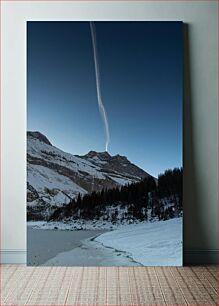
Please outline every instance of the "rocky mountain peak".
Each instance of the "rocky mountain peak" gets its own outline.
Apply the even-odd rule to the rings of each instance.
[[[111,156],[107,151],[102,152],[90,151],[84,156],[90,158],[97,157],[103,160],[107,160],[112,157]]]
[[[127,157],[125,156],[123,156],[118,154],[114,156],[113,157],[114,160],[123,161],[128,161]]]
[[[97,152],[93,150],[82,156],[67,153],[52,145],[45,135],[39,132],[27,132],[27,203],[29,218],[45,218],[53,212],[54,208],[65,205],[72,199],[76,198],[80,192],[81,196],[94,191],[99,192],[103,189],[112,189],[116,187],[138,182],[149,175],[144,170],[133,164],[124,156],[118,154],[111,156],[107,151]]]
[[[110,155],[109,152],[106,151],[102,152],[97,152],[92,150],[87,153],[87,154],[82,157],[87,158],[91,158],[98,157],[99,159],[109,161],[109,160],[120,161],[128,161],[127,157],[125,156],[120,155],[118,154],[114,155]]]
[[[27,134],[27,138],[30,137],[40,140],[40,141],[45,143],[49,145],[53,145],[51,143],[46,136],[41,133],[37,131],[28,131]]]

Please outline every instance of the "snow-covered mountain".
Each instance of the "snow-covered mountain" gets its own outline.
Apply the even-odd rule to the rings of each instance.
[[[49,215],[56,207],[68,203],[80,193],[81,195],[95,191],[99,191],[104,188],[108,189],[138,181],[150,175],[132,163],[124,156],[117,155],[112,156],[107,152],[99,152],[91,151],[87,154],[83,156],[74,155],[65,152],[53,146],[49,140],[44,135],[39,132],[27,132],[27,209],[29,216],[39,219]]]

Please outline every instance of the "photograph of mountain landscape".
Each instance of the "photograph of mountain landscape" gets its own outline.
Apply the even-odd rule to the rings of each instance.
[[[182,193],[182,140],[183,56],[183,23],[179,21],[162,22],[92,21],[28,21],[27,26],[27,264],[31,266],[182,266],[182,222],[183,216]]]

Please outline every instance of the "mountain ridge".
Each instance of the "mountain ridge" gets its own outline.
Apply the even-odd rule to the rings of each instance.
[[[76,198],[80,192],[81,195],[95,191],[100,191],[103,189],[109,189],[139,181],[150,175],[147,172],[130,162],[125,156],[117,155],[112,156],[107,152],[102,152],[90,151],[84,155],[75,155],[67,153],[52,145],[48,138],[42,133],[35,131],[34,132],[28,131],[27,134],[27,207],[30,214],[44,217],[50,215],[54,208],[69,203],[70,199]]]

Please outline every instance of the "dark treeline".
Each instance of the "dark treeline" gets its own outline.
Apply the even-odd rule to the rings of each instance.
[[[160,198],[163,198],[168,197],[166,198],[172,197],[176,204],[178,204],[181,209],[182,207],[182,168],[176,168],[172,170],[167,170],[163,173],[165,174],[160,174],[158,177],[158,194]]]
[[[127,217],[130,217],[141,220],[146,220],[148,216],[147,211],[151,208],[151,216],[160,218],[158,220],[165,220],[179,215],[182,210],[182,169],[176,168],[172,170],[167,170],[164,174],[160,174],[157,181],[151,175],[137,183],[133,183],[128,185],[115,188],[108,190],[104,189],[100,192],[92,192],[91,194],[87,194],[82,197],[80,193],[77,198],[78,199],[71,200],[71,202],[63,207],[58,208],[51,216],[49,220],[61,220],[65,218],[70,218],[97,219],[106,212],[106,207],[113,206],[127,207],[128,210]],[[171,206],[166,205],[171,202]]]

